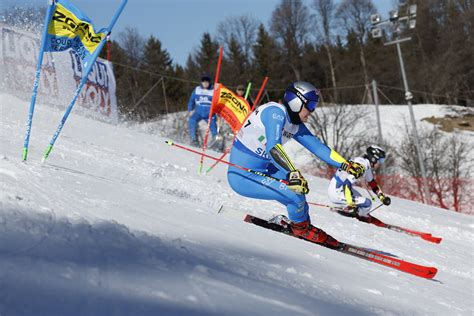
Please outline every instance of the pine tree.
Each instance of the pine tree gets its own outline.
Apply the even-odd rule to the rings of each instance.
[[[256,43],[253,47],[254,61],[253,59],[252,67],[254,82],[260,82],[266,76],[270,77],[267,86],[268,89],[275,88],[281,89],[289,84],[285,78],[287,75],[282,70],[281,64],[282,64],[280,51],[276,42],[269,34],[266,30],[263,24],[260,24],[258,31]],[[278,100],[281,96],[281,91],[276,91],[272,93],[270,92],[272,98]]]
[[[163,90],[163,83],[160,81],[164,80],[164,76],[172,76],[173,74],[172,60],[168,52],[162,48],[161,42],[153,36],[151,35],[144,46],[143,57],[141,68],[149,72],[148,76],[144,81],[145,86],[147,89],[145,93],[149,93],[144,100],[142,106],[145,106],[148,110],[148,117],[151,118],[168,111],[168,101],[165,97],[165,93]]]
[[[224,67],[225,71],[222,71],[222,82],[235,85],[240,84],[244,84],[249,78],[247,71],[249,67],[248,62],[241,47],[239,45],[237,41],[232,37],[229,42],[228,52],[226,52],[226,62]]]
[[[217,65],[219,50],[219,45],[212,39],[210,34],[206,32],[202,37],[199,49],[194,56],[193,61],[196,65],[199,72],[199,74],[194,74],[197,80],[201,74],[206,73],[211,75],[215,74],[216,69]]]
[[[152,35],[148,40],[144,46],[143,59],[143,67],[153,72],[156,72],[164,74],[170,74],[172,71],[172,60],[169,54],[166,50],[162,48],[161,42]]]

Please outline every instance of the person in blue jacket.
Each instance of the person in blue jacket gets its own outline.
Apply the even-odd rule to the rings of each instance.
[[[358,178],[365,172],[364,167],[358,163],[351,161],[346,161],[343,157],[323,143],[309,131],[304,124],[315,109],[319,101],[319,92],[311,83],[299,81],[289,85],[284,94],[281,104],[274,102],[266,103],[255,110],[248,118],[239,131],[232,148],[230,159],[231,163],[264,173],[274,178],[288,180],[288,185],[272,179],[231,166],[229,167],[227,175],[229,184],[233,190],[241,195],[252,198],[268,200],[275,200],[286,206],[288,214],[289,224],[293,232],[297,236],[334,247],[339,247],[339,242],[311,224],[308,208],[305,196],[309,191],[308,183],[301,173],[290,160],[282,145],[293,138],[312,153],[331,166],[344,170]]]
[[[188,104],[188,114],[189,118],[188,123],[189,133],[191,141],[194,146],[199,146],[199,142],[196,138],[196,130],[198,126],[199,121],[203,120],[208,121],[212,99],[213,93],[213,87],[211,84],[211,79],[209,75],[206,74],[201,77],[201,84],[195,87],[190,97]],[[217,129],[216,114],[213,114],[211,118],[210,129],[211,134],[214,140],[216,137],[218,132]]]

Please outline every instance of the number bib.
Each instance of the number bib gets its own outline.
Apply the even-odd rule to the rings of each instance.
[[[266,153],[266,144],[267,142],[265,130],[265,126],[261,119],[261,113],[266,109],[270,107],[280,107],[286,114],[286,110],[284,106],[275,102],[270,102],[261,106],[252,113],[245,122],[237,134],[237,138],[243,145],[256,154],[265,158],[269,159]],[[285,117],[282,129],[282,137],[281,141],[282,145],[292,138],[299,130],[299,125],[293,124]],[[281,117],[274,117],[280,121],[281,121]],[[277,113],[272,115],[278,115]]]

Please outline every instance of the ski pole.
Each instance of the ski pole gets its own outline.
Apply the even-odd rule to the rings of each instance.
[[[229,165],[248,172],[253,173],[257,175],[277,181],[286,185],[289,185],[288,181],[270,176],[261,172],[257,171],[226,161],[210,155],[202,153],[187,147],[177,144],[170,140],[166,140],[165,143],[171,146],[173,146],[190,152],[198,155],[202,155],[207,158],[224,163],[225,164]],[[314,202],[307,202],[308,204],[330,208],[331,206],[329,205],[321,204]],[[383,205],[383,203],[376,208],[374,210]]]
[[[367,186],[367,182],[365,185],[365,186],[368,193],[372,201],[375,201],[375,197],[372,195]]]
[[[306,202],[310,205],[312,205],[324,207],[331,208],[332,206],[324,204],[317,203],[313,202]],[[369,212],[370,213],[376,210],[385,204],[380,204]]]
[[[371,213],[379,208],[384,205],[382,202],[381,204],[371,210],[369,213]]]
[[[288,181],[281,179],[276,178],[265,174],[261,172],[250,169],[230,162],[205,154],[181,145],[177,144],[170,140],[166,140],[165,143],[171,146],[174,146],[178,148],[183,149],[195,154],[218,161],[245,171],[271,179],[282,183],[288,185]]]
[[[331,207],[332,206],[323,204],[312,202],[307,202],[308,204],[318,206],[324,207],[331,208]]]

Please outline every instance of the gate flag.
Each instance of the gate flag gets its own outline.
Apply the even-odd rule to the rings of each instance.
[[[67,0],[48,0],[48,5],[45,17],[44,27],[35,75],[31,100],[26,126],[27,124],[22,157],[23,162],[27,159],[30,136],[34,111],[40,76],[41,68],[44,52],[59,52],[71,49],[79,56],[81,63],[82,78],[78,85],[71,101],[67,107],[55,133],[52,138],[43,156],[43,163],[49,155],[84,85],[101,50],[105,43],[105,39],[109,36],[128,0],[122,0],[111,20],[108,27],[100,30],[96,32],[90,19]]]
[[[50,52],[58,52],[72,48],[82,62],[82,66],[86,69],[89,64],[94,62],[93,54],[98,48],[101,41],[105,39],[109,30],[103,28],[96,32],[91,20],[70,2],[66,0],[57,0],[56,6],[48,25],[45,46],[45,51]],[[83,71],[83,76],[86,74]]]
[[[240,129],[250,111],[250,105],[244,98],[237,95],[231,90],[227,88],[223,85],[219,83],[219,86],[217,90],[217,97],[213,99],[212,112],[220,115],[229,125],[235,133]]]

